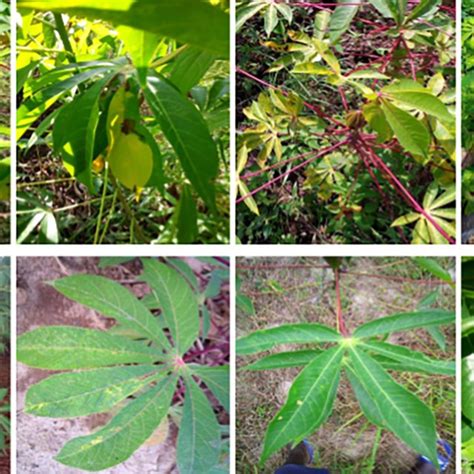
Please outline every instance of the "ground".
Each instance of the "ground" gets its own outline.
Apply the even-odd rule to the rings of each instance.
[[[260,328],[301,321],[319,322],[335,326],[334,301],[334,281],[332,271],[327,269],[304,269],[288,268],[268,270],[254,269],[250,270],[240,269],[237,274],[242,278],[242,292],[252,297],[256,311],[255,317],[237,313],[237,337]],[[376,455],[375,468],[370,472],[367,466],[373,451],[376,428],[368,423],[360,411],[347,379],[343,376],[331,418],[309,439],[315,445],[318,464],[340,474],[373,472],[383,474],[408,472],[417,456],[389,432],[384,431]],[[432,278],[423,284],[411,281],[411,278],[428,278],[408,259],[386,259],[352,258],[348,265],[351,271],[408,279],[399,282],[378,277],[370,278],[352,274],[343,275],[341,280],[343,310],[347,324],[352,330],[361,323],[379,317],[416,308],[418,302],[437,287]],[[248,372],[238,369],[244,365],[244,358],[238,358],[236,390],[237,416],[236,427],[237,473],[253,473],[261,451],[266,427],[278,408],[284,403],[291,382],[299,372],[298,368],[274,371]],[[452,377],[415,374],[394,375],[436,412],[438,434],[453,446],[455,442],[455,383]],[[448,350],[443,353],[424,330],[412,331],[391,335],[390,341],[421,351],[433,357],[454,359],[455,327],[444,327]],[[311,263],[320,265],[326,263],[321,259],[261,259],[238,259],[238,265],[249,265]],[[441,285],[437,305],[446,309],[455,309],[455,291],[447,285]],[[280,453],[270,459],[262,473],[271,473],[283,460],[286,453]],[[443,266],[454,267],[454,260],[443,259]],[[447,472],[454,473],[456,468],[453,464]],[[292,346],[281,347],[281,351],[290,350]],[[278,292],[281,287],[287,291]],[[247,356],[245,362],[251,362]]]

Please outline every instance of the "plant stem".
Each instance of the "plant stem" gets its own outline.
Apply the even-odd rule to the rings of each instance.
[[[376,458],[378,449],[380,445],[381,437],[383,429],[379,427],[377,427],[377,429],[371,454],[369,461],[369,465],[367,467],[367,471],[368,473],[372,473],[374,469],[376,462]]]
[[[97,219],[96,230],[94,238],[93,245],[97,245],[99,241],[100,232],[100,228],[102,223],[102,218],[104,210],[106,197],[108,188],[108,179],[109,167],[106,162],[105,168],[102,197],[101,201],[98,218]]]
[[[336,296],[336,303],[337,325],[337,329],[344,337],[348,337],[348,333],[343,319],[342,310],[341,298],[340,285],[340,272],[339,268],[335,268],[334,271],[335,278]]]
[[[98,244],[102,244],[104,240],[107,233],[112,216],[114,212],[116,203],[117,195],[118,193],[116,188],[114,191],[113,198],[110,210],[107,216],[106,222]]]
[[[117,181],[114,175],[110,172],[110,179],[114,187],[117,191],[118,198],[128,219],[129,219],[131,227],[131,234],[135,233],[136,237],[140,243],[147,243],[147,240],[141,228],[138,223],[136,223],[133,211],[131,209]]]

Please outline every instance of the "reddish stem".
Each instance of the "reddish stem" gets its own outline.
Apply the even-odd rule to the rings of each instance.
[[[348,332],[346,328],[342,313],[342,309],[340,289],[339,274],[339,268],[335,268],[334,271],[335,278],[336,300],[336,311],[338,324],[338,328],[340,332],[344,337],[348,337]]]

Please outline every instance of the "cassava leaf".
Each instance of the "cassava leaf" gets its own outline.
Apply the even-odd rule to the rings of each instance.
[[[388,102],[385,99],[380,106],[388,122],[399,142],[407,151],[416,155],[427,156],[428,150],[430,143],[430,136],[428,130],[425,125],[410,114]]]
[[[270,349],[279,344],[331,342],[337,342],[341,340],[341,335],[331,328],[320,324],[310,323],[301,323],[299,324],[287,324],[268,329],[258,330],[247,336],[238,339],[236,343],[236,348],[237,354],[242,355],[250,354],[264,351]]]
[[[148,78],[147,87],[144,91],[145,97],[161,126],[163,132],[176,152],[186,175],[196,190],[212,211],[216,211],[214,180],[218,173],[218,156],[216,146],[209,132],[207,125],[202,116],[195,106],[174,87],[169,81],[158,75],[150,75]]]
[[[105,316],[116,319],[122,325],[155,342],[159,348],[169,349],[170,345],[155,317],[149,311],[130,291],[118,283],[107,278],[95,275],[74,275],[53,281],[51,284],[54,288],[65,296],[83,305],[100,312]]]
[[[220,439],[220,428],[213,410],[207,398],[199,388],[195,381],[189,375],[185,377],[186,387],[186,393],[181,424],[177,442],[177,463],[180,474],[189,474],[210,472],[208,471],[217,464],[219,455]]]
[[[418,266],[432,274],[434,276],[440,279],[449,283],[453,283],[453,280],[450,273],[441,266],[436,259],[431,258],[427,257],[414,257],[413,259]]]
[[[228,411],[230,410],[229,391],[229,366],[225,366],[209,367],[207,366],[196,365],[191,367],[193,373],[203,380],[203,381],[208,387],[219,401],[224,408]]]
[[[196,296],[193,292],[184,278],[174,269],[154,259],[143,259],[144,272],[141,278],[148,283],[158,298],[162,311],[164,317],[174,339],[179,354],[182,355],[191,347],[199,335],[199,310]]]
[[[85,328],[61,326],[50,326],[35,329],[19,336],[17,342],[17,357],[18,361],[31,367],[53,370],[60,370],[103,367],[117,364],[136,363],[152,363],[163,359],[163,354],[159,351],[120,336],[112,335],[106,332]]]
[[[434,416],[428,407],[415,396],[393,380],[383,369],[380,365],[362,350],[356,346],[351,346],[349,350],[350,361],[357,379],[378,409],[378,413],[383,417],[384,425],[416,452],[428,457],[436,465],[437,463],[437,436]]]
[[[338,345],[316,356],[298,375],[291,386],[286,403],[278,412],[269,424],[265,437],[264,446],[260,460],[262,464],[270,455],[283,447],[288,443],[296,444],[303,440],[305,436],[313,432],[330,416],[337,390],[343,357],[344,349],[342,345]]]
[[[462,414],[473,422],[474,422],[474,353],[468,356],[463,358],[461,367],[462,369],[461,375],[462,377]]]
[[[331,16],[329,27],[329,37],[331,42],[334,43],[346,32],[350,25],[359,8],[357,4],[361,3],[360,0],[353,1],[351,0],[340,0],[338,3],[342,5],[337,7]]]
[[[98,471],[109,468],[126,460],[150,437],[167,414],[172,401],[176,383],[176,379],[173,375],[159,382],[154,388],[142,394],[131,402],[116,415],[108,424],[91,435],[75,438],[66,443],[55,459],[65,465],[89,471]]]
[[[411,370],[434,374],[441,374],[455,376],[456,372],[456,365],[455,361],[432,359],[419,352],[404,347],[382,342],[369,342],[362,343],[361,347],[366,350],[375,352],[381,355],[410,366]]]
[[[105,412],[110,410],[118,403],[148,385],[151,380],[148,376],[156,374],[158,366],[128,366],[96,369],[57,374],[49,377],[32,386],[27,392],[25,400],[25,412],[39,416],[58,418],[69,418]]]
[[[283,368],[305,366],[315,358],[321,351],[319,350],[303,350],[301,351],[296,351],[273,354],[264,357],[254,362],[243,367],[244,370],[266,370]]]
[[[354,337],[363,338],[380,335],[412,329],[453,323],[455,319],[455,312],[438,309],[426,309],[420,311],[396,314],[380,318],[361,325],[354,332]]]

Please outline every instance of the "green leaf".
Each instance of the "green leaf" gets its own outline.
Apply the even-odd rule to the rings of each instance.
[[[431,90],[425,88],[415,81],[408,79],[404,79],[387,86],[382,89],[383,94],[402,104],[420,111],[437,118],[442,121],[450,123],[454,123],[454,117],[443,102],[433,94]]]
[[[261,10],[267,6],[266,2],[262,1],[253,5],[240,7],[237,9],[236,16],[236,32],[238,32],[245,23],[247,21],[255,15]]]
[[[361,347],[379,354],[386,357],[405,364],[410,367],[413,371],[422,372],[432,374],[440,374],[452,376],[455,376],[456,372],[456,366],[455,361],[451,361],[432,359],[419,352],[400,346],[382,342],[365,342]]]
[[[264,357],[250,364],[243,367],[243,369],[255,371],[260,370],[267,370],[284,368],[305,366],[315,358],[321,351],[319,350],[302,350],[300,351],[296,351],[273,354]]]
[[[378,413],[382,416],[386,427],[418,453],[427,457],[436,465],[437,461],[437,436],[434,416],[428,407],[415,396],[393,380],[376,361],[359,348],[352,346],[349,350],[349,355],[354,372],[359,382],[378,409]]]
[[[334,75],[334,72],[330,69],[322,65],[314,63],[300,63],[295,65],[291,72],[294,74],[302,74],[323,75]]]
[[[55,152],[61,155],[65,167],[70,174],[87,186],[90,192],[95,192],[92,177],[92,163],[95,158],[94,153],[94,148],[96,137],[96,132],[99,121],[99,101],[103,89],[112,77],[108,76],[95,84],[83,94],[78,94],[72,102],[63,107],[56,118],[52,136]]]
[[[190,186],[185,184],[182,189],[180,200],[175,211],[177,232],[178,244],[190,244],[194,243],[198,235],[197,214],[196,202],[193,198],[191,191]]]
[[[462,414],[473,422],[474,422],[474,353],[468,356],[463,358],[461,367],[462,371]]]
[[[216,146],[210,135],[205,121],[200,113],[189,100],[180,93],[173,85],[163,78],[152,74],[148,79],[147,87],[144,91],[146,99],[157,118],[166,137],[175,150],[187,177],[198,193],[204,200],[212,211],[216,211],[214,180],[218,173],[218,156]]]
[[[253,303],[253,301],[248,296],[241,294],[237,294],[236,299],[236,305],[239,310],[247,314],[251,315],[255,315],[255,309]]]
[[[189,376],[185,377],[186,386],[186,393],[181,423],[177,443],[177,465],[180,474],[189,474],[210,472],[208,471],[217,464],[219,456],[220,446],[220,428],[213,410],[207,398],[200,389],[191,377]]]
[[[397,20],[398,16],[398,12],[396,7],[392,0],[369,0],[369,3],[375,7],[383,17],[387,18],[391,18]]]
[[[275,6],[282,16],[287,20],[289,24],[292,22],[293,18],[293,13],[291,8],[289,4],[283,3],[275,3]]]
[[[228,412],[230,411],[229,388],[229,366],[210,367],[198,365],[195,365],[191,367],[193,373],[202,379],[202,380],[212,392],[221,404]]]
[[[384,421],[383,416],[377,406],[373,401],[361,383],[360,383],[354,370],[350,364],[346,364],[345,367],[346,371],[345,372],[351,385],[365,417],[373,424],[380,427],[384,427]]]
[[[104,368],[75,372],[57,374],[47,378],[32,386],[27,392],[25,400],[25,412],[33,415],[56,418],[68,418],[106,412],[113,408],[116,404],[143,388],[150,383],[151,379],[144,376],[156,373],[158,366],[136,366]]]
[[[54,213],[51,211],[45,213],[44,219],[42,220],[40,230],[40,242],[42,243],[57,244],[59,241],[59,234],[58,227]]]
[[[397,218],[396,220],[392,222],[391,227],[402,226],[407,225],[416,221],[422,217],[419,213],[410,213]]]
[[[41,327],[19,336],[17,342],[17,357],[18,361],[31,367],[52,370],[60,370],[103,367],[118,364],[141,363],[152,363],[163,359],[163,354],[156,350],[123,337],[112,335],[106,332],[84,328],[61,326],[50,326],[48,327]]]
[[[330,24],[329,29],[329,37],[332,44],[338,41],[342,34],[346,32],[350,25],[359,8],[356,4],[360,4],[360,0],[353,1],[351,0],[339,0],[338,3],[342,5],[337,7],[331,16]]]
[[[196,47],[189,47],[181,53],[174,62],[170,75],[170,80],[183,94],[187,94],[195,85],[197,85],[216,59],[216,56],[211,53],[202,50]]]
[[[452,284],[453,280],[450,273],[448,271],[441,267],[437,260],[427,257],[414,257],[413,259],[418,266],[423,269],[427,271],[437,278]]]
[[[369,102],[364,105],[362,110],[364,117],[371,127],[375,130],[377,134],[378,142],[384,142],[390,139],[394,135],[387,120],[379,104],[375,102]]]
[[[416,6],[410,13],[407,20],[413,20],[432,12],[441,4],[441,0],[421,0]]]
[[[244,196],[248,196],[243,202],[244,202],[249,209],[256,215],[260,215],[257,203],[253,197],[248,195],[250,194],[250,191],[247,186],[242,180],[238,179],[238,183],[237,181],[239,191],[241,196],[244,197]]]
[[[405,111],[384,100],[381,105],[381,107],[389,124],[402,147],[406,149],[407,151],[416,155],[427,156],[428,150],[430,143],[430,136],[428,131],[424,124]]]
[[[270,4],[264,16],[264,28],[267,35],[269,37],[277,25],[278,21],[277,10],[275,6],[276,5]]]
[[[278,412],[269,424],[265,437],[264,446],[260,461],[262,465],[268,457],[289,443],[296,445],[325,422],[331,413],[338,386],[344,351],[343,346],[336,346],[315,357],[298,375],[291,386],[286,403]]]
[[[260,352],[271,349],[277,345],[281,344],[302,343],[337,342],[341,340],[342,336],[333,329],[324,325],[313,323],[301,323],[297,324],[287,324],[268,329],[258,330],[245,337],[238,339],[236,343],[236,354],[243,355]]]
[[[99,3],[95,0],[70,0],[66,3],[62,0],[20,0],[17,7],[21,8],[66,13],[72,16],[83,16],[143,30],[162,36],[173,38],[183,43],[187,43],[212,52],[226,58],[229,54],[229,16],[218,7],[212,6],[209,2],[201,0],[190,3],[189,0],[175,0],[171,1],[161,0],[103,0]]]
[[[128,290],[115,281],[100,276],[99,275],[74,275],[53,281],[51,285],[58,291],[67,297],[83,305],[100,312],[105,316],[116,319],[122,325],[155,342],[159,348],[170,348],[170,345],[156,319],[140,301]]]
[[[141,278],[147,282],[158,298],[161,306],[163,318],[164,317],[173,337],[179,354],[182,355],[191,347],[199,335],[199,310],[196,296],[191,289],[186,281],[177,271],[158,261],[153,259],[143,259],[144,272]]]
[[[455,313],[451,311],[447,311],[438,309],[427,309],[419,311],[396,314],[380,318],[361,325],[354,332],[354,337],[363,338],[403,331],[411,329],[454,323],[455,319]]]
[[[115,416],[107,425],[90,435],[73,439],[66,444],[55,459],[62,464],[90,471],[98,471],[112,467],[128,459],[153,433],[167,414],[172,401],[176,383],[176,377],[170,377],[161,381],[153,388],[144,393],[132,401]]]

